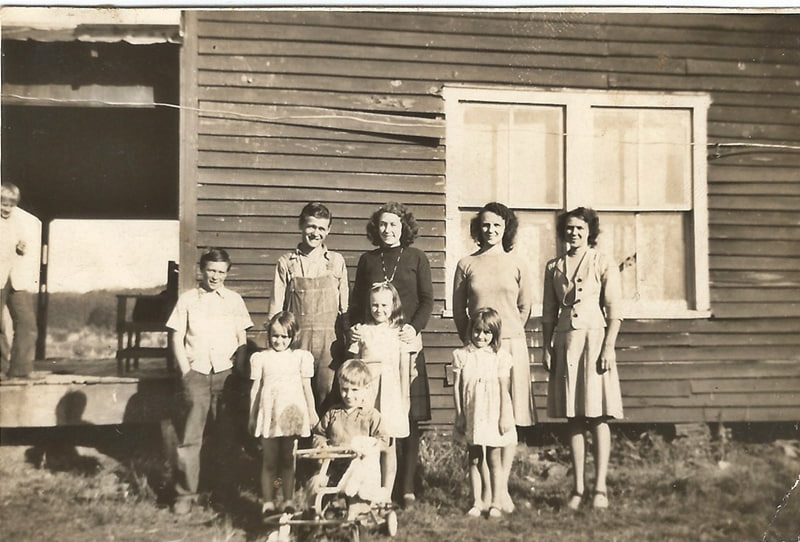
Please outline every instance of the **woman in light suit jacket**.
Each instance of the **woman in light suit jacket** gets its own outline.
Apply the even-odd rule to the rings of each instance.
[[[592,505],[596,508],[608,508],[606,480],[609,460],[611,439],[608,423],[609,418],[622,418],[623,412],[619,381],[616,365],[615,346],[621,322],[621,285],[618,267],[612,259],[594,249],[599,231],[599,219],[592,209],[580,207],[558,216],[557,231],[560,239],[568,244],[566,254],[547,262],[544,279],[543,312],[543,364],[549,372],[548,397],[548,416],[555,418],[567,418],[574,470],[574,486],[568,502],[569,509],[580,508],[584,492],[585,430],[587,425],[592,431],[597,472]]]

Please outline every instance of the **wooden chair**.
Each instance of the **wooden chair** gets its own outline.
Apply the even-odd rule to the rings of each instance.
[[[168,371],[174,371],[175,363],[169,344],[169,330],[166,326],[166,322],[177,298],[178,268],[176,262],[169,262],[167,288],[159,294],[117,294],[117,323],[116,327],[118,346],[116,356],[118,374],[130,371],[132,367],[138,370],[140,358],[165,358]],[[167,335],[167,343],[165,347],[142,347],[142,333],[162,333]]]

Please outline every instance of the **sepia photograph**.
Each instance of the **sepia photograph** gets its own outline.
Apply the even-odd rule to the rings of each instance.
[[[247,542],[483,541],[520,542],[800,542],[800,5],[746,6],[343,4],[292,5],[0,6],[1,99],[0,206],[0,533],[8,541]]]

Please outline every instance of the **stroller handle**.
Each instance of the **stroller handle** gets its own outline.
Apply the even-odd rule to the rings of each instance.
[[[326,459],[355,458],[359,456],[358,453],[350,448],[341,446],[329,446],[325,447],[302,449],[295,450],[294,454],[296,458],[313,459],[323,460]]]

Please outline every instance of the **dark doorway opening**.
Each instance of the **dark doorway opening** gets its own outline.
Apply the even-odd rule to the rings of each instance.
[[[49,225],[55,219],[179,220],[179,45],[166,43],[152,44],[69,42],[43,42],[28,40],[2,40],[2,180],[18,185],[22,194],[21,207],[37,216],[42,222],[42,245],[49,245]],[[36,356],[43,359],[47,320],[47,255],[44,251],[39,302],[39,339]]]

